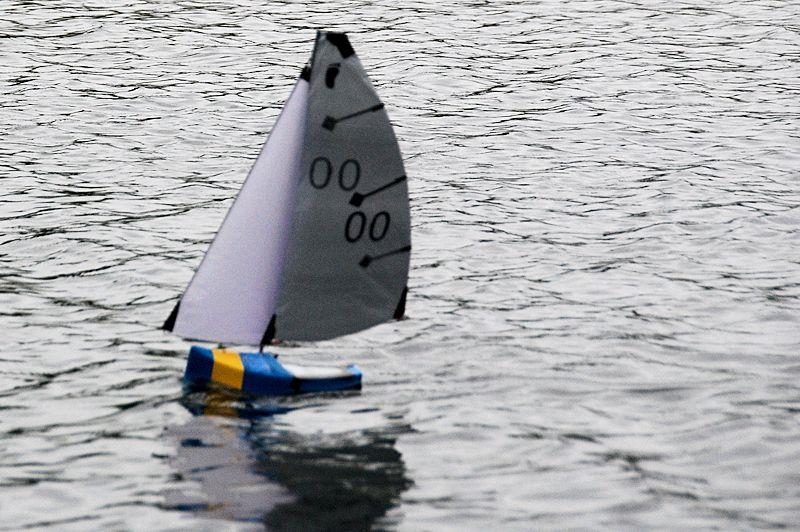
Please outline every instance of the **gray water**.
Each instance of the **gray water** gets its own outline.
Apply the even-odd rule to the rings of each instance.
[[[0,528],[113,529],[354,529],[713,528],[800,527],[800,9],[798,1],[676,2],[647,1],[345,2],[265,2],[0,0],[0,517]],[[362,392],[260,400],[182,387],[181,377],[188,344],[158,330],[212,238],[311,49],[316,27],[347,31],[394,122],[410,179],[414,242],[407,320],[328,342],[278,350],[293,363],[357,362],[366,374]]]

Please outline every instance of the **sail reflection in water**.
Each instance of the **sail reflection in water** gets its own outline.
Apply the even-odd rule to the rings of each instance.
[[[399,431],[398,427],[357,431],[343,434],[306,435],[293,432],[277,422],[275,417],[294,409],[276,402],[251,404],[241,403],[241,398],[216,391],[197,391],[185,395],[181,403],[194,414],[187,424],[169,429],[167,436],[175,440],[177,447],[172,463],[180,486],[164,494],[167,508],[194,512],[211,518],[263,524],[270,529],[368,529],[377,525],[390,526],[394,520],[386,513],[398,504],[400,496],[410,485],[401,456],[394,446]]]

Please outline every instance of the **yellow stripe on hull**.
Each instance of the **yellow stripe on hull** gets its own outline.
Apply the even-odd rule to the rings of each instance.
[[[244,376],[244,367],[239,353],[220,349],[213,349],[214,363],[211,378],[212,381],[240,390],[241,390]]]

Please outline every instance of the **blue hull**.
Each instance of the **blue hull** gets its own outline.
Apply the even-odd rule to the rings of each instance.
[[[299,393],[351,390],[360,389],[362,373],[356,365],[350,365],[340,370],[332,367],[326,376],[321,374],[318,367],[315,371],[303,372],[301,367],[286,368],[270,353],[242,353],[218,349],[209,349],[197,346],[192,346],[189,353],[184,379],[193,384],[204,384],[215,383],[248,393],[263,395],[287,395]]]

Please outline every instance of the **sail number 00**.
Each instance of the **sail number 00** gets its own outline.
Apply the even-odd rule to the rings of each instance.
[[[345,237],[347,241],[352,243],[358,241],[364,234],[367,223],[367,217],[362,211],[355,211],[348,217],[345,228]],[[369,229],[368,233],[371,240],[378,241],[384,238],[389,228],[390,218],[389,214],[385,211],[379,211],[372,219],[369,225]]]
[[[371,241],[381,241],[386,235],[390,225],[390,216],[388,212],[381,211],[374,215],[371,221],[367,224],[367,216],[361,211],[355,211],[348,217],[345,227],[345,237],[348,242],[353,243],[359,241],[366,231]],[[309,174],[310,184],[316,189],[324,189],[331,181],[333,170],[330,160],[324,157],[318,157],[312,162]],[[360,165],[355,159],[347,159],[341,165],[338,172],[338,181],[341,189],[348,192],[355,189],[360,179]]]
[[[309,175],[311,186],[317,189],[324,189],[330,182],[332,175],[332,164],[326,157],[317,157],[312,163]],[[355,159],[346,159],[339,168],[338,177],[339,184],[342,190],[347,191],[351,191],[355,189],[358,184],[360,177],[360,165]]]

